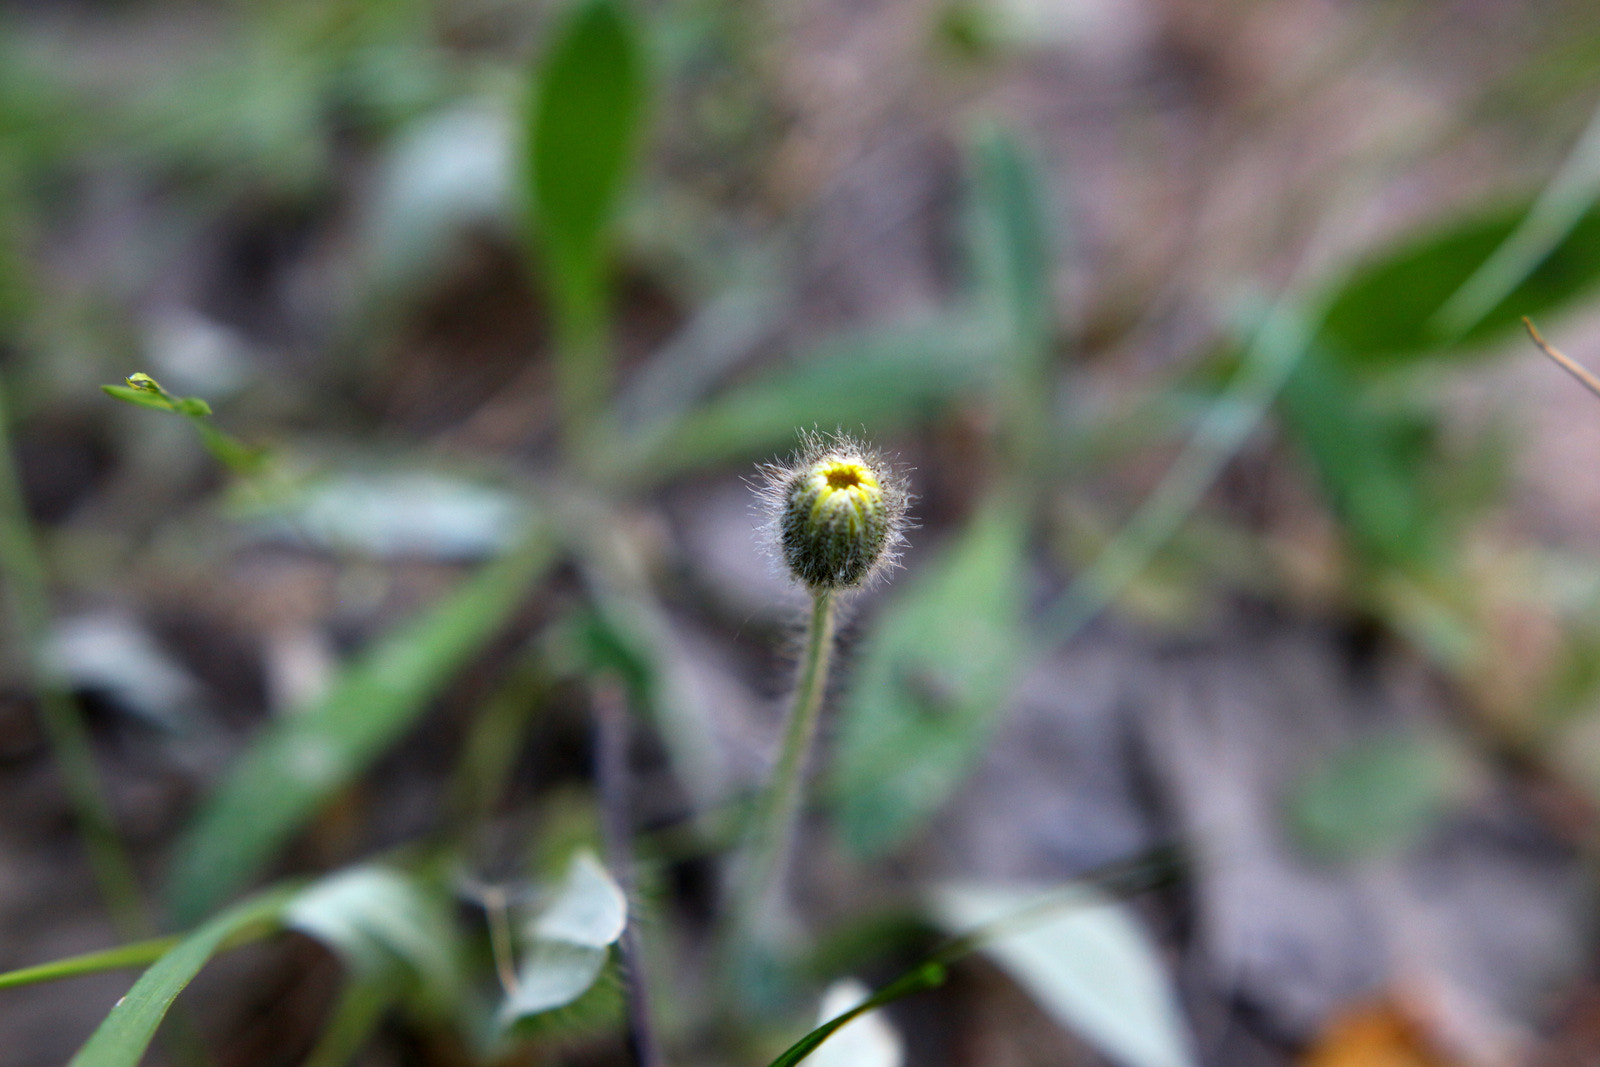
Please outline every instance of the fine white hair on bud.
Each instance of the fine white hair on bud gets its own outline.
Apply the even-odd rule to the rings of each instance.
[[[904,477],[872,448],[842,433],[826,434],[801,431],[801,448],[788,464],[763,464],[760,494],[780,554],[791,576],[813,590],[844,590],[864,585],[894,565],[904,538],[908,499]]]

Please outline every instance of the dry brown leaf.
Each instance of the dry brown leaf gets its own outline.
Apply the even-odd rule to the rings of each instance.
[[[1378,1001],[1356,1006],[1334,1017],[1326,1026],[1301,1061],[1301,1067],[1458,1067],[1430,1047],[1419,1026],[1388,1001]]]

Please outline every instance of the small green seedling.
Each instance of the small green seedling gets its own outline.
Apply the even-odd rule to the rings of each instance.
[[[168,412],[185,417],[191,422],[208,452],[237,476],[250,476],[260,472],[267,458],[267,449],[250,446],[215,428],[210,422],[213,410],[206,401],[197,397],[178,397],[171,394],[153,377],[143,372],[136,372],[125,379],[126,385],[101,385],[102,391],[113,398],[139,406]]]

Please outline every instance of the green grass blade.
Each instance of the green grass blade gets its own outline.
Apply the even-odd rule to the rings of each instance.
[[[333,794],[357,776],[412,725],[434,695],[506,620],[554,557],[553,542],[541,530],[508,555],[488,565],[425,616],[383,640],[348,669],[317,705],[267,726],[203,808],[181,845],[168,884],[170,908],[179,923],[192,922],[244,887],[272,856]]]
[[[149,965],[178,943],[178,937],[158,937],[11,971],[0,974],[0,990],[81,976],[110,970]]]
[[[768,1067],[793,1067],[803,1061],[834,1033],[858,1017],[906,996],[941,985],[946,977],[946,970],[940,963],[928,962],[896,980],[857,1006],[829,1020],[808,1033],[772,1062]]]
[[[175,412],[175,408],[171,400],[163,395],[126,386],[110,385],[101,385],[102,391],[113,398],[133,405],[166,412]]]
[[[199,397],[177,397],[169,393],[153,378],[141,372],[127,377],[128,386],[102,385],[101,389],[108,396],[134,405],[176,414],[189,420],[204,446],[213,457],[236,475],[246,477],[259,473],[265,464],[268,452],[263,448],[248,446],[216,428],[209,421],[213,414],[211,406]]]
[[[257,895],[212,919],[174,946],[140,977],[126,996],[118,1002],[71,1062],[71,1067],[136,1067],[172,1003],[210,958],[226,945],[259,931],[263,934],[276,929],[281,911],[297,890],[295,886],[284,886]]]

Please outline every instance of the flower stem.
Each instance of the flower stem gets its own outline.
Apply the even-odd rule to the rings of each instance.
[[[802,663],[780,750],[768,787],[750,821],[749,862],[736,904],[733,932],[738,944],[748,945],[753,937],[770,942],[783,920],[780,886],[796,830],[802,795],[803,773],[825,695],[834,639],[835,617],[833,592],[826,588],[815,588]]]

